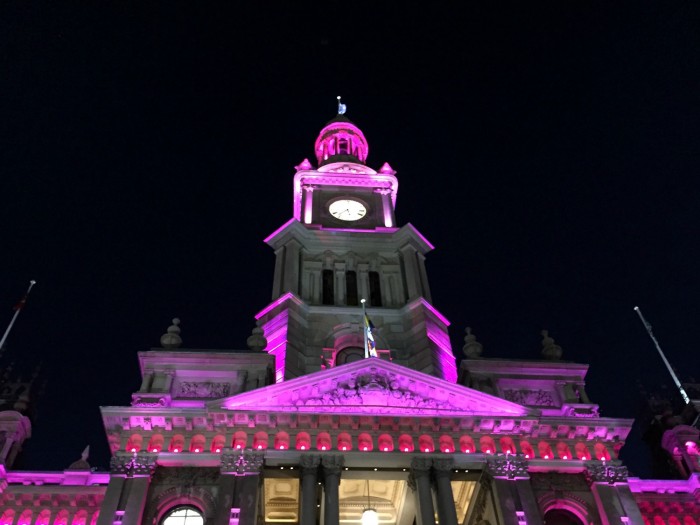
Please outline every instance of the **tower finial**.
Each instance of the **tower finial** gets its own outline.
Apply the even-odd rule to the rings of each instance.
[[[347,108],[345,104],[341,103],[341,96],[337,96],[338,106],[338,115],[342,115],[346,113]]]

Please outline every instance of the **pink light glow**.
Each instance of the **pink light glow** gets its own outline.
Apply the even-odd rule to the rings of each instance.
[[[363,447],[363,451],[367,451],[369,449],[366,447],[367,446]]]
[[[486,452],[487,454],[491,454],[492,453],[491,449],[487,449]]]
[[[306,446],[305,445],[301,445],[300,448],[302,450],[306,450]]]
[[[525,454],[525,458],[528,459],[530,458],[530,455],[529,454]]]
[[[389,448],[388,447],[384,447],[383,451],[385,451],[385,452],[389,451]]]
[[[285,448],[285,446],[284,445],[280,445],[279,448],[280,450],[284,450]]]
[[[342,448],[343,451],[346,451],[347,449],[346,445],[345,447],[344,445]]]
[[[585,460],[589,459],[585,456],[581,456],[583,457],[581,459],[585,461]]]
[[[425,447],[424,452],[429,453],[430,451],[430,449],[428,448],[426,448]]]
[[[562,459],[567,460],[568,458],[567,454],[566,456],[565,454]]]
[[[137,452],[137,449],[136,448],[132,448],[131,451],[133,453]]]
[[[199,453],[200,451],[200,449],[199,448],[195,448],[194,451],[195,453]]]
[[[326,450],[326,446],[324,444],[321,448],[321,450],[325,451]]]
[[[260,450],[264,447],[262,445],[258,445],[257,449]]]
[[[407,447],[405,447],[404,450],[404,452],[409,452],[409,448]]]
[[[174,449],[173,450],[174,453],[178,453],[181,451],[177,448],[176,448]]]
[[[221,451],[221,449],[220,448],[216,448],[215,451],[216,453],[220,453]]]
[[[544,457],[544,459],[549,459],[549,455],[547,454],[545,454]]]
[[[442,452],[446,453],[450,453],[452,451],[448,448],[447,448]]]
[[[156,448],[155,448],[151,450],[153,451],[151,452],[156,453],[160,451]]]

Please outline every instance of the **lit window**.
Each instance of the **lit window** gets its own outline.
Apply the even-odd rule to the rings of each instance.
[[[177,507],[166,514],[166,515],[162,521],[162,525],[203,525],[203,516],[198,510],[192,507]]]

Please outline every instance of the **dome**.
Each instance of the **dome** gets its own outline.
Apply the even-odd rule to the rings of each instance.
[[[344,115],[339,114],[322,129],[315,143],[315,153],[319,167],[334,162],[340,162],[344,161],[365,164],[368,153],[368,144],[361,130]]]

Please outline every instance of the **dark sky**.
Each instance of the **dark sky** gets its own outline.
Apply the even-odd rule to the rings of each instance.
[[[270,301],[274,253],[261,240],[291,217],[293,166],[309,156],[318,131],[335,114],[335,97],[342,94],[351,119],[362,128],[371,146],[368,164],[376,169],[386,160],[399,172],[398,221],[412,223],[437,246],[427,261],[435,306],[451,320],[452,345],[461,353],[464,326],[471,326],[485,348],[484,357],[539,358],[541,329],[547,328],[564,350],[564,359],[591,364],[587,389],[606,417],[634,417],[638,379],[654,387],[668,375],[632,307],[639,304],[681,377],[699,376],[697,326],[700,315],[699,243],[700,103],[700,6],[695,2],[460,2],[462,11],[441,5],[407,8],[404,2],[241,3],[237,2],[9,2],[0,6],[0,309],[8,322],[30,278],[39,281],[10,338],[2,362],[30,369],[40,359],[47,384],[22,466],[34,469],[64,469],[90,444],[92,465],[107,468],[108,454],[98,406],[127,405],[140,384],[136,352],[154,347],[174,316],[181,317],[184,347],[241,350],[254,324],[253,315]],[[645,473],[644,455],[629,453],[633,472]]]

